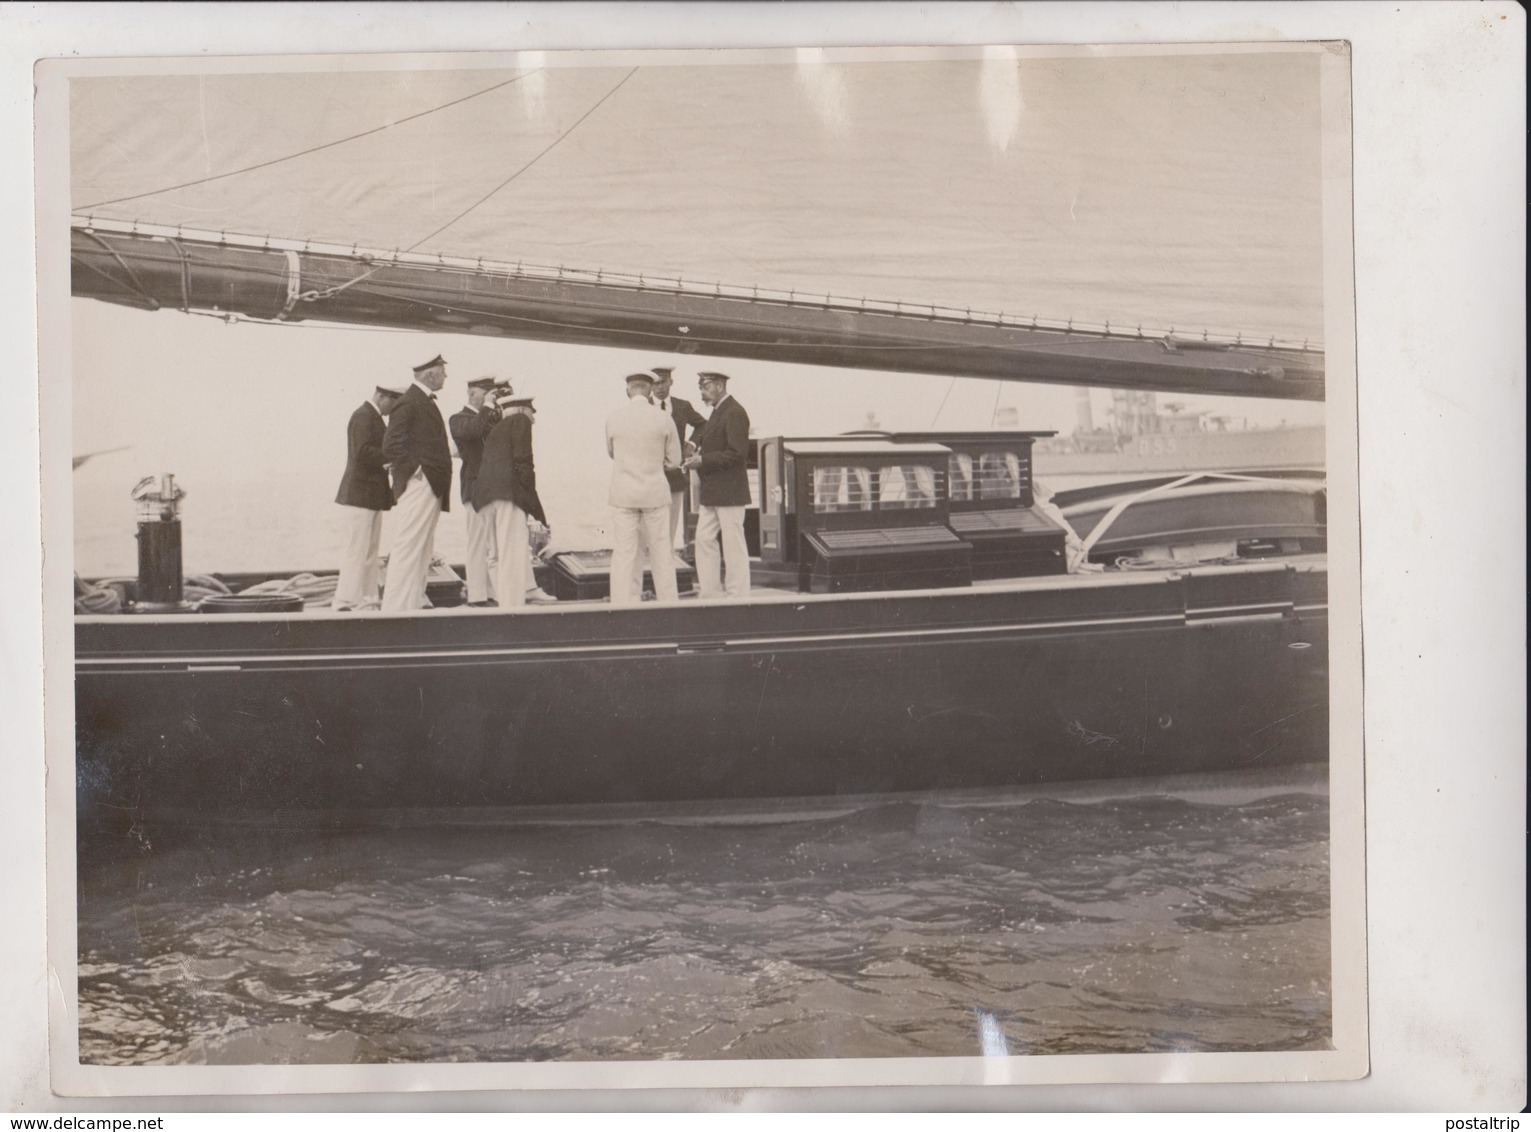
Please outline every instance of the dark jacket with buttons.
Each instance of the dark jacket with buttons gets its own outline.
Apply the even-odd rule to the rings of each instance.
[[[394,503],[382,449],[386,428],[381,413],[370,402],[361,404],[352,414],[347,427],[347,461],[335,501],[340,504],[377,511],[389,510]]]
[[[475,509],[482,510],[493,502],[505,499],[513,502],[531,518],[545,525],[547,521],[537,492],[530,421],[524,414],[511,413],[491,429],[484,443],[483,456],[474,485],[472,501]]]
[[[474,485],[481,464],[484,441],[494,426],[501,418],[497,410],[488,405],[478,409],[465,408],[450,417],[448,423],[451,436],[462,462],[460,473],[460,497],[463,503],[471,505]]]
[[[442,511],[449,510],[452,464],[445,423],[435,400],[416,383],[412,383],[391,413],[383,444],[383,454],[391,468],[393,497],[397,501],[403,494],[416,470],[422,470],[431,488],[441,502]]]
[[[701,459],[697,470],[700,484],[699,506],[747,506],[752,502],[747,473],[750,423],[746,410],[730,396],[716,407],[697,437],[698,452]]]

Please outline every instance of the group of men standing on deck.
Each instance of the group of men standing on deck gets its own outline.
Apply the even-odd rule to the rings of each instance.
[[[750,424],[746,411],[727,391],[728,375],[704,371],[697,376],[701,400],[713,410],[705,419],[689,402],[671,396],[673,379],[670,367],[656,367],[652,372],[627,375],[627,404],[609,416],[606,425],[607,449],[613,463],[609,501],[614,517],[611,594],[613,605],[631,604],[641,599],[643,560],[647,558],[657,601],[675,601],[677,594],[673,549],[683,521],[687,472],[696,472],[699,487],[695,555],[700,597],[746,597],[749,591],[749,565],[743,518],[751,499],[746,467]]]
[[[338,610],[378,609],[391,613],[430,607],[426,586],[439,516],[450,510],[452,459],[448,428],[436,398],[446,381],[446,361],[439,356],[414,368],[412,381],[405,389],[381,386],[353,413],[348,428],[347,466],[335,501],[341,505],[347,536],[333,607]],[[547,524],[537,492],[530,434],[535,410],[531,397],[515,397],[510,384],[483,377],[469,383],[468,404],[451,418],[451,434],[463,459],[460,498],[468,514],[469,603],[514,605],[551,599],[534,585],[528,546],[529,523]],[[396,510],[397,525],[380,603],[378,599],[378,557],[382,512]],[[520,554],[499,554],[494,577],[489,572],[492,545],[523,548]]]
[[[347,466],[335,501],[342,507],[345,544],[333,609],[399,612],[431,607],[426,588],[439,516],[450,509],[452,442],[462,460],[459,497],[467,513],[467,585],[470,606],[505,606],[552,600],[536,584],[528,541],[533,524],[545,535],[548,521],[537,493],[531,433],[535,412],[532,397],[515,397],[510,384],[488,376],[469,382],[466,406],[445,420],[436,399],[446,380],[446,363],[439,355],[414,369],[412,382],[405,389],[381,386],[352,415],[347,429]],[[751,498],[746,472],[750,419],[728,392],[726,374],[699,374],[700,397],[714,411],[706,419],[688,402],[671,396],[672,369],[660,367],[626,377],[628,402],[606,422],[607,451],[613,463],[609,499],[615,520],[610,580],[613,605],[632,604],[641,598],[645,557],[660,601],[676,600],[674,545],[683,520],[687,472],[696,472],[699,487],[696,563],[701,597],[744,597],[750,585],[743,516]],[[380,603],[377,596],[382,512],[396,509],[398,521]]]

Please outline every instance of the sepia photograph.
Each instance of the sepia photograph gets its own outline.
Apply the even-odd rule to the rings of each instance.
[[[71,908],[49,945],[69,1004],[52,1036],[54,1072],[80,1094],[144,1091],[147,1068],[182,1092],[384,1088],[395,1066],[444,1071],[423,1087],[1352,1079],[1367,1072],[1349,49],[1342,42],[1136,46],[656,51],[45,60],[38,72],[40,283],[57,331],[43,357],[63,392],[44,407],[43,447],[70,470],[43,490],[73,576],[72,663],[48,676],[66,723],[49,731],[52,892]]]

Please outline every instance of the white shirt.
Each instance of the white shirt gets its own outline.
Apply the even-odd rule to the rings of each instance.
[[[436,393],[417,379],[413,379],[412,383],[421,389],[432,401],[436,401]]]
[[[671,417],[643,398],[629,398],[625,405],[610,415],[606,422],[607,449],[613,463],[608,503],[615,507],[633,509],[669,508],[670,490],[664,471],[665,464],[680,465],[682,457],[679,440]]]

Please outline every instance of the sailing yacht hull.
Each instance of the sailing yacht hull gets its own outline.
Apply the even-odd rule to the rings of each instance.
[[[807,796],[980,787],[1323,761],[1327,750],[1326,572],[1320,560],[1119,576],[1051,579],[963,591],[660,606],[447,611],[402,617],[327,615],[81,617],[76,622],[77,784],[81,813],[620,803]]]

